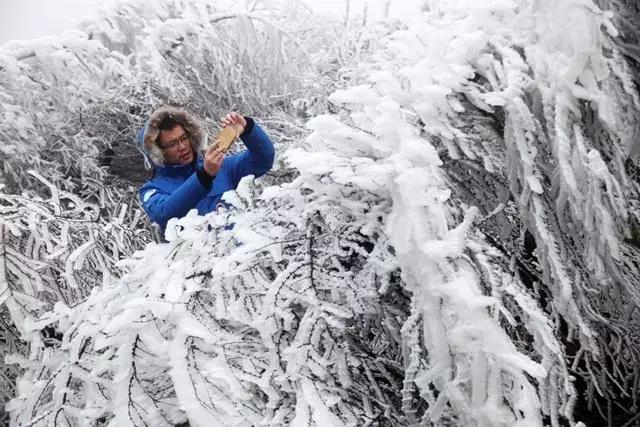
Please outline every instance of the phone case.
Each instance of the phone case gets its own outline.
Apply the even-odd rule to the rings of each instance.
[[[230,127],[225,127],[217,137],[215,143],[216,147],[222,148],[222,151],[225,152],[230,148],[236,137],[236,133],[234,129]]]

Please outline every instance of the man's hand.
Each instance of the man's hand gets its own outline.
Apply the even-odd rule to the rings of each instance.
[[[210,147],[206,152],[204,158],[204,163],[203,167],[207,174],[211,176],[215,176],[221,168],[223,161],[224,157],[224,153],[220,150],[216,149],[216,147]]]
[[[230,126],[235,130],[238,137],[243,133],[245,128],[247,124],[243,116],[235,112],[231,112],[222,118],[220,123],[221,127],[225,127]]]

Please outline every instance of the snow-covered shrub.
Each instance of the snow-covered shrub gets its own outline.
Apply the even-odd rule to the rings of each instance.
[[[246,114],[271,115],[266,124],[277,130],[295,121],[288,115],[301,105],[294,100],[302,96],[302,86],[312,80],[314,68],[322,68],[339,42],[330,43],[314,35],[314,31],[326,34],[336,29],[330,25],[303,32],[300,28],[315,22],[300,5],[291,4],[286,16],[281,8],[244,10],[238,5],[222,12],[206,2],[194,0],[153,2],[114,2],[103,10],[99,18],[61,36],[26,42],[12,42],[0,49],[0,97],[0,133],[4,172],[0,177],[8,198],[19,191],[21,201],[47,197],[47,187],[24,172],[31,168],[53,185],[52,192],[67,191],[66,195],[87,206],[86,214],[99,212],[102,225],[120,216],[119,206],[124,200],[133,209],[138,208],[133,185],[145,179],[142,159],[132,141],[151,108],[162,103],[184,104],[205,118],[213,131],[212,123],[224,112],[237,108]],[[109,174],[120,165],[100,166],[114,162],[113,152],[119,145],[137,158],[128,164],[133,171],[119,171],[120,179]],[[304,95],[321,99],[318,94],[329,90],[322,84],[305,88]],[[13,241],[26,246],[39,237],[15,237]],[[304,104],[305,111],[316,111],[318,101]],[[86,279],[82,286],[88,291],[96,282]],[[80,239],[81,233],[75,235],[74,245],[89,244]],[[320,48],[314,58],[304,48]],[[133,225],[142,224],[131,214],[124,220],[135,219]]]
[[[232,109],[263,117],[273,133],[294,121],[287,113],[304,115],[326,110],[326,96],[336,84],[325,64],[339,46],[344,31],[327,21],[320,26],[304,7],[290,2],[288,9],[214,5],[207,1],[112,2],[104,7],[99,17],[59,36],[30,41],[11,42],[0,49],[0,155],[2,159],[1,192],[2,261],[10,267],[3,276],[0,301],[5,318],[9,312],[18,329],[25,332],[24,321],[61,301],[72,307],[86,298],[92,288],[113,273],[113,263],[151,240],[135,198],[135,185],[146,179],[142,159],[132,141],[152,108],[163,103],[182,104],[204,117],[213,132],[216,118]],[[2,340],[3,353],[15,352],[14,340]],[[13,389],[8,375],[0,380],[3,390]],[[42,341],[30,331],[25,338],[40,346]],[[282,170],[271,179],[278,180],[290,173]],[[42,181],[24,172],[33,168]],[[8,323],[6,333],[16,333]],[[343,62],[350,61],[347,48]]]
[[[150,240],[149,232],[136,224],[141,220],[139,209],[132,209],[108,188],[103,190],[101,196],[109,199],[110,205],[120,210],[116,213],[105,209],[101,210],[98,205],[86,202],[74,194],[59,189],[32,170],[28,175],[41,185],[49,187],[50,196],[45,199],[5,193],[0,185],[0,354],[4,361],[4,356],[17,352],[29,354],[24,340],[46,346],[60,337],[60,332],[53,327],[36,330],[27,330],[29,324],[52,308],[54,301],[62,301],[72,306],[86,298],[92,287],[111,280],[111,274],[116,272],[113,265],[121,258],[130,255],[133,248],[138,248]],[[1,381],[3,393],[0,397],[3,404],[13,397],[14,383],[17,374],[16,367],[3,364]]]
[[[129,145],[151,109],[161,103],[186,104],[204,117],[216,119],[229,109],[239,109],[250,115],[272,109],[277,102],[286,105],[300,92],[303,81],[298,74],[310,62],[296,42],[279,27],[286,27],[263,13],[237,10],[221,12],[206,2],[193,0],[117,3],[104,9],[100,17],[60,36],[30,41],[11,42],[0,48],[0,133],[4,172],[0,180],[12,188],[24,188],[23,171],[28,168],[38,170],[58,187],[74,191],[90,177],[99,181],[86,192],[99,188],[105,178],[105,171],[100,166],[101,150],[112,149],[114,144]]]
[[[43,309],[50,309],[53,302],[58,301],[73,305],[87,297],[93,287],[111,281],[112,266],[119,260],[131,254],[131,249],[142,246],[138,243],[150,241],[148,231],[137,226],[141,219],[141,212],[122,203],[116,204],[118,198],[107,189],[103,190],[103,197],[110,197],[112,205],[118,212],[101,212],[98,205],[85,202],[76,195],[58,189],[34,171],[30,171],[29,175],[48,187],[51,196],[46,199],[6,194],[0,190],[0,212],[2,216],[0,223],[0,244],[2,248],[2,268],[0,272],[0,305],[7,305],[18,329],[22,330],[26,314],[41,314]]]
[[[209,425],[214,419],[221,425],[306,425],[311,422],[320,425],[360,424],[378,419],[397,424],[403,420],[398,410],[402,383],[401,326],[405,319],[396,299],[403,298],[396,269],[384,237],[374,242],[370,233],[381,233],[380,217],[376,210],[364,215],[362,209],[379,203],[373,195],[354,189],[344,205],[308,191],[300,180],[258,193],[246,178],[240,189],[228,199],[242,210],[199,217],[192,214],[168,225],[169,244],[153,244],[119,265],[126,271],[120,280],[95,289],[87,301],[73,309],[61,303],[31,326],[36,330],[52,324],[66,332],[59,348],[33,347],[30,359],[13,358],[28,370],[18,383],[18,397],[10,404],[16,424],[48,425],[63,420],[73,425],[103,421],[113,425],[171,425],[188,420],[191,425]]]
[[[512,424],[519,411],[512,401],[514,390],[528,391],[527,386],[511,387],[514,380],[536,385],[540,402],[529,400],[532,409],[539,406],[551,424],[557,425],[561,416],[570,421],[577,397],[570,374],[580,377],[589,402],[612,401],[635,394],[637,347],[637,250],[622,243],[637,212],[638,186],[624,167],[638,149],[638,96],[632,75],[618,47],[611,15],[586,2],[435,2],[428,2],[430,11],[387,39],[387,46],[363,67],[361,85],[335,93],[331,99],[346,106],[340,122],[326,117],[311,123],[329,152],[343,151],[336,159],[371,158],[376,166],[387,165],[387,178],[377,177],[381,188],[393,188],[393,209],[386,229],[400,259],[404,279],[418,302],[414,317],[426,321],[413,332],[424,332],[424,347],[416,349],[416,373],[406,372],[429,405],[422,422],[442,422],[442,414],[462,425]],[[476,293],[501,300],[508,312],[499,308],[493,326],[505,330],[518,349],[542,364],[536,376],[531,365],[515,363],[514,353],[501,364],[497,346],[484,341],[491,327],[479,321],[480,312],[463,308],[454,297],[463,293],[471,306],[483,306],[469,297]],[[469,230],[474,244],[452,244]],[[495,251],[488,259],[476,255],[485,244]],[[472,228],[473,207],[478,207],[482,220]],[[469,262],[475,274],[458,281]],[[487,409],[495,403],[503,420]],[[450,283],[470,285],[464,292]],[[313,159],[304,164],[313,172]],[[537,378],[518,377],[520,371]],[[349,147],[337,142],[348,137]],[[564,31],[567,19],[573,31]],[[503,389],[485,388],[492,383]],[[332,174],[343,180],[341,171]],[[463,328],[483,324],[482,328]]]
[[[62,303],[24,326],[27,334],[50,327],[64,332],[61,342],[51,347],[33,339],[29,356],[10,359],[25,369],[10,407],[15,424],[173,425],[187,421],[192,425],[340,425],[579,425],[574,408],[585,400],[613,423],[613,404],[636,400],[638,379],[638,249],[624,241],[638,212],[638,183],[628,171],[637,149],[639,103],[634,74],[626,62],[635,52],[620,42],[614,24],[620,16],[602,12],[592,1],[426,1],[425,14],[356,35],[353,46],[375,46],[340,57],[325,67],[350,87],[333,92],[328,103],[318,98],[291,104],[314,116],[307,124],[313,134],[292,149],[279,148],[290,169],[274,175],[297,178],[255,190],[247,179],[228,199],[238,210],[199,217],[192,214],[168,225],[168,244],[152,244],[119,264],[123,276],[93,289],[87,301],[72,307]],[[181,29],[192,17],[167,30],[176,50],[190,57],[198,38]],[[162,63],[154,51],[147,60],[163,68],[148,93],[169,93],[173,62]],[[318,81],[314,95],[341,83]],[[109,42],[126,45],[131,36],[125,33]],[[205,65],[191,75],[209,75]],[[634,418],[633,408],[619,419]],[[207,92],[216,90],[203,80]]]
[[[0,404],[3,405],[15,396],[15,383],[21,372],[17,366],[4,363],[5,357],[11,354],[27,354],[28,349],[24,341],[20,340],[20,335],[11,319],[8,311],[3,307],[0,311],[0,341],[2,344],[0,347],[0,357],[3,363],[0,363],[0,378],[2,378],[2,385],[0,389]],[[0,425],[4,426],[9,425],[10,413],[1,408],[0,413]]]

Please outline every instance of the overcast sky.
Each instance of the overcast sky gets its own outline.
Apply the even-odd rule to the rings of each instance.
[[[96,2],[91,0],[0,0],[0,44],[15,39],[32,39],[58,33],[73,26],[84,18],[93,16]]]
[[[71,28],[78,22],[84,19],[93,17],[100,0],[0,0],[0,45],[10,40],[31,39],[59,33],[66,29]],[[386,0],[351,0],[352,10],[361,13],[365,2],[369,3],[368,16],[372,19],[381,18]],[[312,8],[323,12],[334,11],[339,14],[343,14],[345,10],[345,0],[305,0]],[[390,11],[392,15],[398,15],[415,12],[422,0],[391,0]]]

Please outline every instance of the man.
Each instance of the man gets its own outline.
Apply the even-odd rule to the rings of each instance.
[[[221,121],[222,127],[231,126],[244,143],[248,150],[241,153],[226,156],[214,146],[209,148],[204,155],[200,152],[206,144],[206,136],[200,122],[191,114],[181,109],[170,107],[162,107],[152,113],[145,127],[138,136],[154,169],[154,177],[140,188],[139,195],[143,208],[153,222],[157,223],[163,232],[169,219],[182,217],[191,209],[197,209],[199,214],[203,215],[225,204],[220,200],[224,192],[235,189],[242,177],[249,175],[261,176],[272,168],[275,152],[270,139],[253,119],[234,113],[227,114]]]

